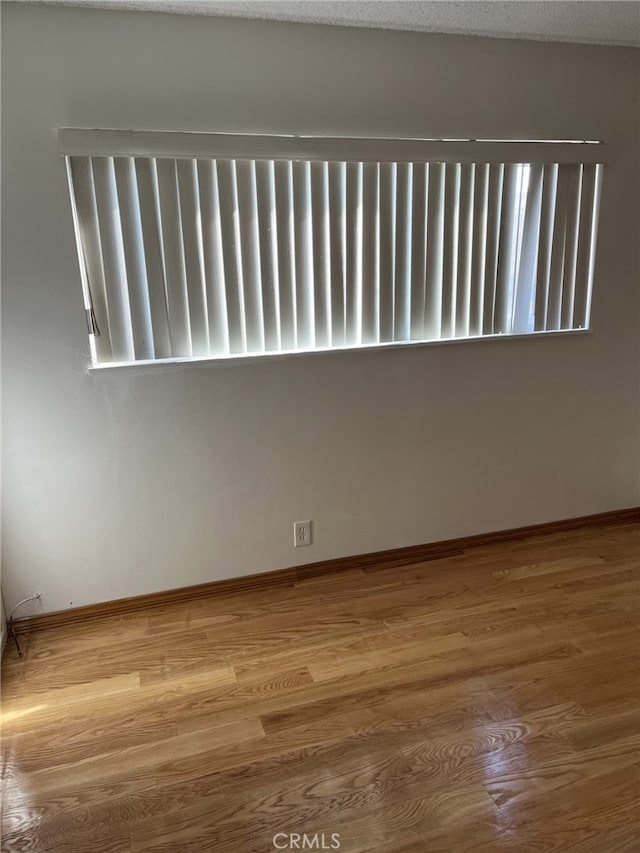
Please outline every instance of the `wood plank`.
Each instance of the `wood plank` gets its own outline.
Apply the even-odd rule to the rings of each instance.
[[[274,832],[339,833],[347,853],[532,851],[629,852],[638,848],[640,673],[637,648],[640,563],[639,524],[625,514],[590,527],[553,527],[462,547],[389,555],[389,562],[364,559],[343,573],[318,565],[265,585],[255,582],[140,602],[140,608],[57,625],[26,636],[24,659],[5,651],[2,675],[2,850],[28,853],[148,853],[160,851],[273,852]]]

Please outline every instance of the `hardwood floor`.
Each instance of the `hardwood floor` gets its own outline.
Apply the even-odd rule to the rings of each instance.
[[[18,660],[12,645],[4,652],[2,681],[3,850],[60,853],[265,853],[283,849],[338,849],[347,853],[464,853],[468,851],[572,851],[606,853],[640,850],[640,727],[638,631],[640,524],[619,524],[472,548],[456,555],[392,569],[336,572],[284,586],[219,595],[37,632],[24,638],[25,658]]]

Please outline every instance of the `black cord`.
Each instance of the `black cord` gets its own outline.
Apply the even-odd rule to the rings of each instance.
[[[23,657],[23,652],[14,628],[14,614],[21,606],[31,601],[40,600],[42,594],[36,593],[20,601],[14,606],[9,615],[7,622],[7,639],[13,638],[16,646],[18,657]]]

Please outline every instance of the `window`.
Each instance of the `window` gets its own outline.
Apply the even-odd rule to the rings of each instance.
[[[600,143],[341,139],[211,134],[63,130],[58,133],[66,161],[93,360],[97,366],[171,359],[201,359],[584,329],[589,323],[603,150]]]

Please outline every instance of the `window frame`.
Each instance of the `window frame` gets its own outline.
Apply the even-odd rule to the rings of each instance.
[[[593,198],[594,212],[598,213],[601,174],[609,147],[601,141],[551,140],[453,140],[299,136],[244,134],[103,130],[63,128],[58,133],[60,151],[66,161],[74,224],[92,354],[91,370],[170,364],[243,363],[246,359],[279,358],[296,355],[467,342],[481,340],[522,338],[556,334],[574,334],[588,330],[590,304],[586,306],[586,328],[539,329],[433,338],[351,343],[344,345],[315,346],[267,351],[232,352],[221,355],[173,355],[161,358],[135,358],[125,361],[100,362],[96,356],[95,341],[96,321],[75,201],[71,158],[163,158],[248,160],[279,159],[301,162],[320,160],[326,162],[396,164],[414,163],[439,164],[526,164],[545,167],[550,164],[596,165],[597,186]],[[514,277],[509,286],[516,294],[510,303],[513,317],[523,312],[521,289]],[[590,233],[590,282],[586,286],[589,303],[591,298],[597,214]],[[529,295],[530,305],[535,296],[535,292]],[[516,246],[514,252],[525,250]]]

